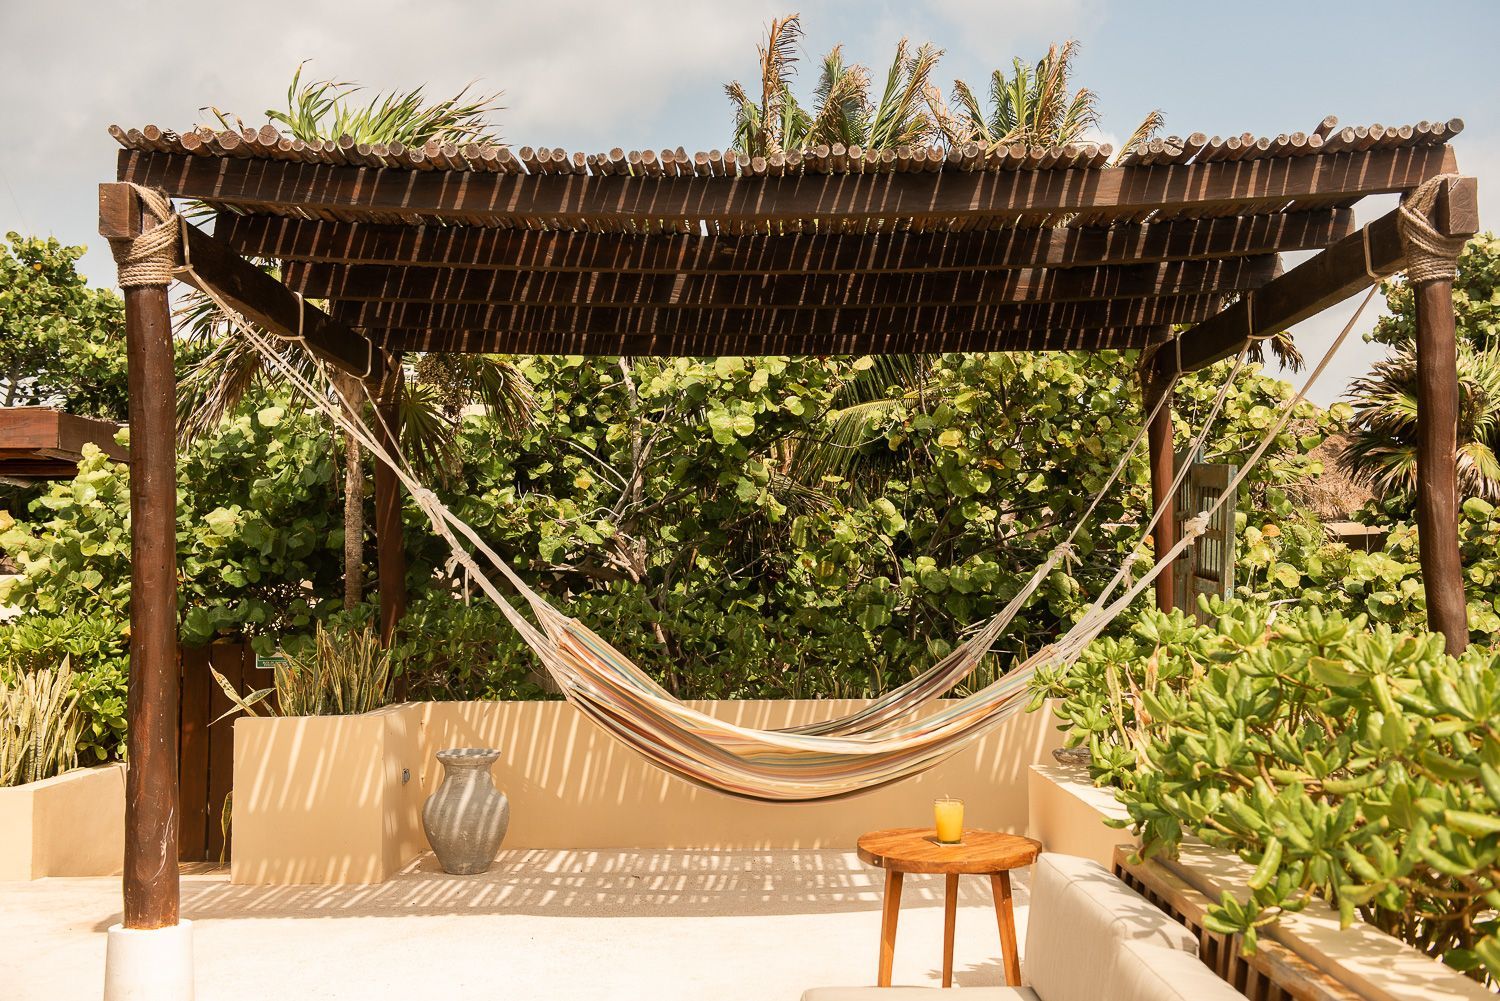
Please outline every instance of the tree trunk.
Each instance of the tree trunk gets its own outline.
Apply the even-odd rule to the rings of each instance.
[[[345,468],[344,473],[344,609],[351,610],[359,605],[363,597],[365,521],[364,516],[365,478],[362,449],[352,435],[344,433]],[[351,417],[357,417],[363,395],[359,381],[346,373],[339,372],[335,375],[336,387],[352,412]]]

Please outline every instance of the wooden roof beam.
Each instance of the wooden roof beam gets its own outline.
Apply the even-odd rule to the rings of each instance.
[[[119,179],[160,188],[174,195],[252,209],[410,214],[475,221],[586,220],[631,224],[644,220],[714,220],[745,223],[823,217],[855,220],[900,217],[947,220],[1014,213],[1126,215],[1160,209],[1199,211],[1234,209],[1234,215],[1310,197],[1353,197],[1411,189],[1432,176],[1457,169],[1454,154],[1446,145],[1378,149],[1334,155],[1086,170],[938,172],[738,178],[691,177],[663,178],[577,175],[524,175],[383,169],[121,150],[118,165]]]
[[[176,278],[201,290],[211,290],[253,324],[281,338],[301,337],[309,350],[328,363],[362,378],[371,375],[378,361],[373,342],[305,300],[257,266],[236,254],[223,242],[190,225],[184,227],[187,238],[185,256],[192,268],[178,271]]]
[[[331,264],[566,272],[617,272],[675,274],[824,274],[1073,267],[1250,256],[1291,251],[1319,250],[1354,231],[1354,215],[1348,208],[1182,220],[1108,227],[1014,228],[961,232],[899,232],[870,234],[796,233],[773,236],[628,235],[456,226],[350,223],[219,213],[214,233],[244,256]]]
[[[524,354],[579,354],[601,356],[704,356],[731,354],[752,356],[773,355],[907,354],[920,352],[987,351],[1139,350],[1161,340],[1164,328],[1152,326],[1078,329],[1061,328],[1001,331],[958,331],[939,329],[894,332],[886,336],[721,334],[687,333],[670,335],[557,332],[514,334],[491,331],[386,331],[381,336],[385,347],[473,353]]]
[[[696,333],[715,336],[826,335],[885,337],[904,331],[998,332],[1043,329],[1093,329],[1195,322],[1219,312],[1221,296],[1198,296],[1060,304],[1007,304],[972,307],[931,306],[850,308],[822,311],[740,308],[682,309],[591,307],[436,306],[368,303],[336,307],[336,314],[392,349],[426,350],[417,342],[388,343],[381,330],[399,329],[514,334],[686,335]]]
[[[1078,269],[1031,269],[976,273],[812,275],[649,275],[636,273],[504,272],[491,270],[376,267],[336,267],[289,263],[282,268],[285,284],[308,297],[353,302],[401,302],[535,306],[649,306],[698,309],[713,306],[824,309],[888,305],[978,305],[994,303],[1061,302],[1232,292],[1261,286],[1281,272],[1275,254],[1214,261],[1173,262]]]
[[[1375,284],[1369,272],[1384,276],[1400,270],[1404,263],[1404,250],[1398,230],[1398,213],[1393,210],[1274,280],[1182,334],[1182,368],[1190,372],[1237,353],[1252,338],[1280,332]],[[1477,182],[1473,177],[1463,177],[1445,181],[1438,202],[1438,226],[1447,236],[1469,236],[1478,231]],[[1175,352],[1160,352],[1157,365],[1175,364]]]

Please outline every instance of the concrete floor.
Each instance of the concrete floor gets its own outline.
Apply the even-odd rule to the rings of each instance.
[[[882,875],[842,852],[511,851],[485,876],[449,877],[426,855],[393,881],[371,887],[235,887],[223,872],[183,876],[183,915],[194,920],[198,1001],[391,998],[703,1001],[794,1001],[807,986],[874,983]],[[0,997],[8,1001],[98,1001],[102,982],[106,927],[119,920],[119,881],[111,878],[0,883]],[[941,972],[942,876],[907,876],[895,960],[895,982],[936,986]],[[1000,983],[998,936],[987,879],[962,879],[955,949],[955,983],[964,986]],[[1016,912],[1022,942],[1028,896],[1024,874],[1017,874]]]

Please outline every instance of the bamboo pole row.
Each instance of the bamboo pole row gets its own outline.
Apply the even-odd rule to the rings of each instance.
[[[941,170],[984,171],[1105,169],[1114,153],[1109,144],[1075,143],[1051,147],[1009,144],[986,147],[973,143],[949,147],[906,146],[878,151],[836,144],[753,157],[735,150],[688,153],[684,148],[626,151],[617,147],[606,153],[585,154],[556,148],[470,143],[460,145],[432,142],[419,146],[356,143],[351,137],[306,142],[288,137],[270,124],[255,129],[217,131],[203,126],[180,135],[151,124],[139,130],[110,126],[110,134],[126,149],[202,156],[249,157],[340,166],[541,175],[722,178],[794,176],[800,174],[876,174],[934,172]],[[1461,119],[1396,126],[1373,125],[1338,128],[1335,116],[1327,116],[1312,133],[1297,132],[1275,136],[1171,136],[1138,143],[1123,152],[1117,167],[1146,167],[1274,158],[1443,144],[1463,130]]]

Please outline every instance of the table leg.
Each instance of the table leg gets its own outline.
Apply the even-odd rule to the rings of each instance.
[[[947,874],[945,891],[944,933],[942,987],[947,988],[952,986],[953,956],[959,878],[958,874]]]
[[[1001,942],[1006,981],[1008,986],[1020,986],[1020,966],[1017,947],[1012,901],[1011,885],[1008,870],[990,875]]]
[[[881,987],[891,987],[894,948],[903,880],[903,873],[895,870],[887,870],[882,919],[878,974],[877,984]]]

